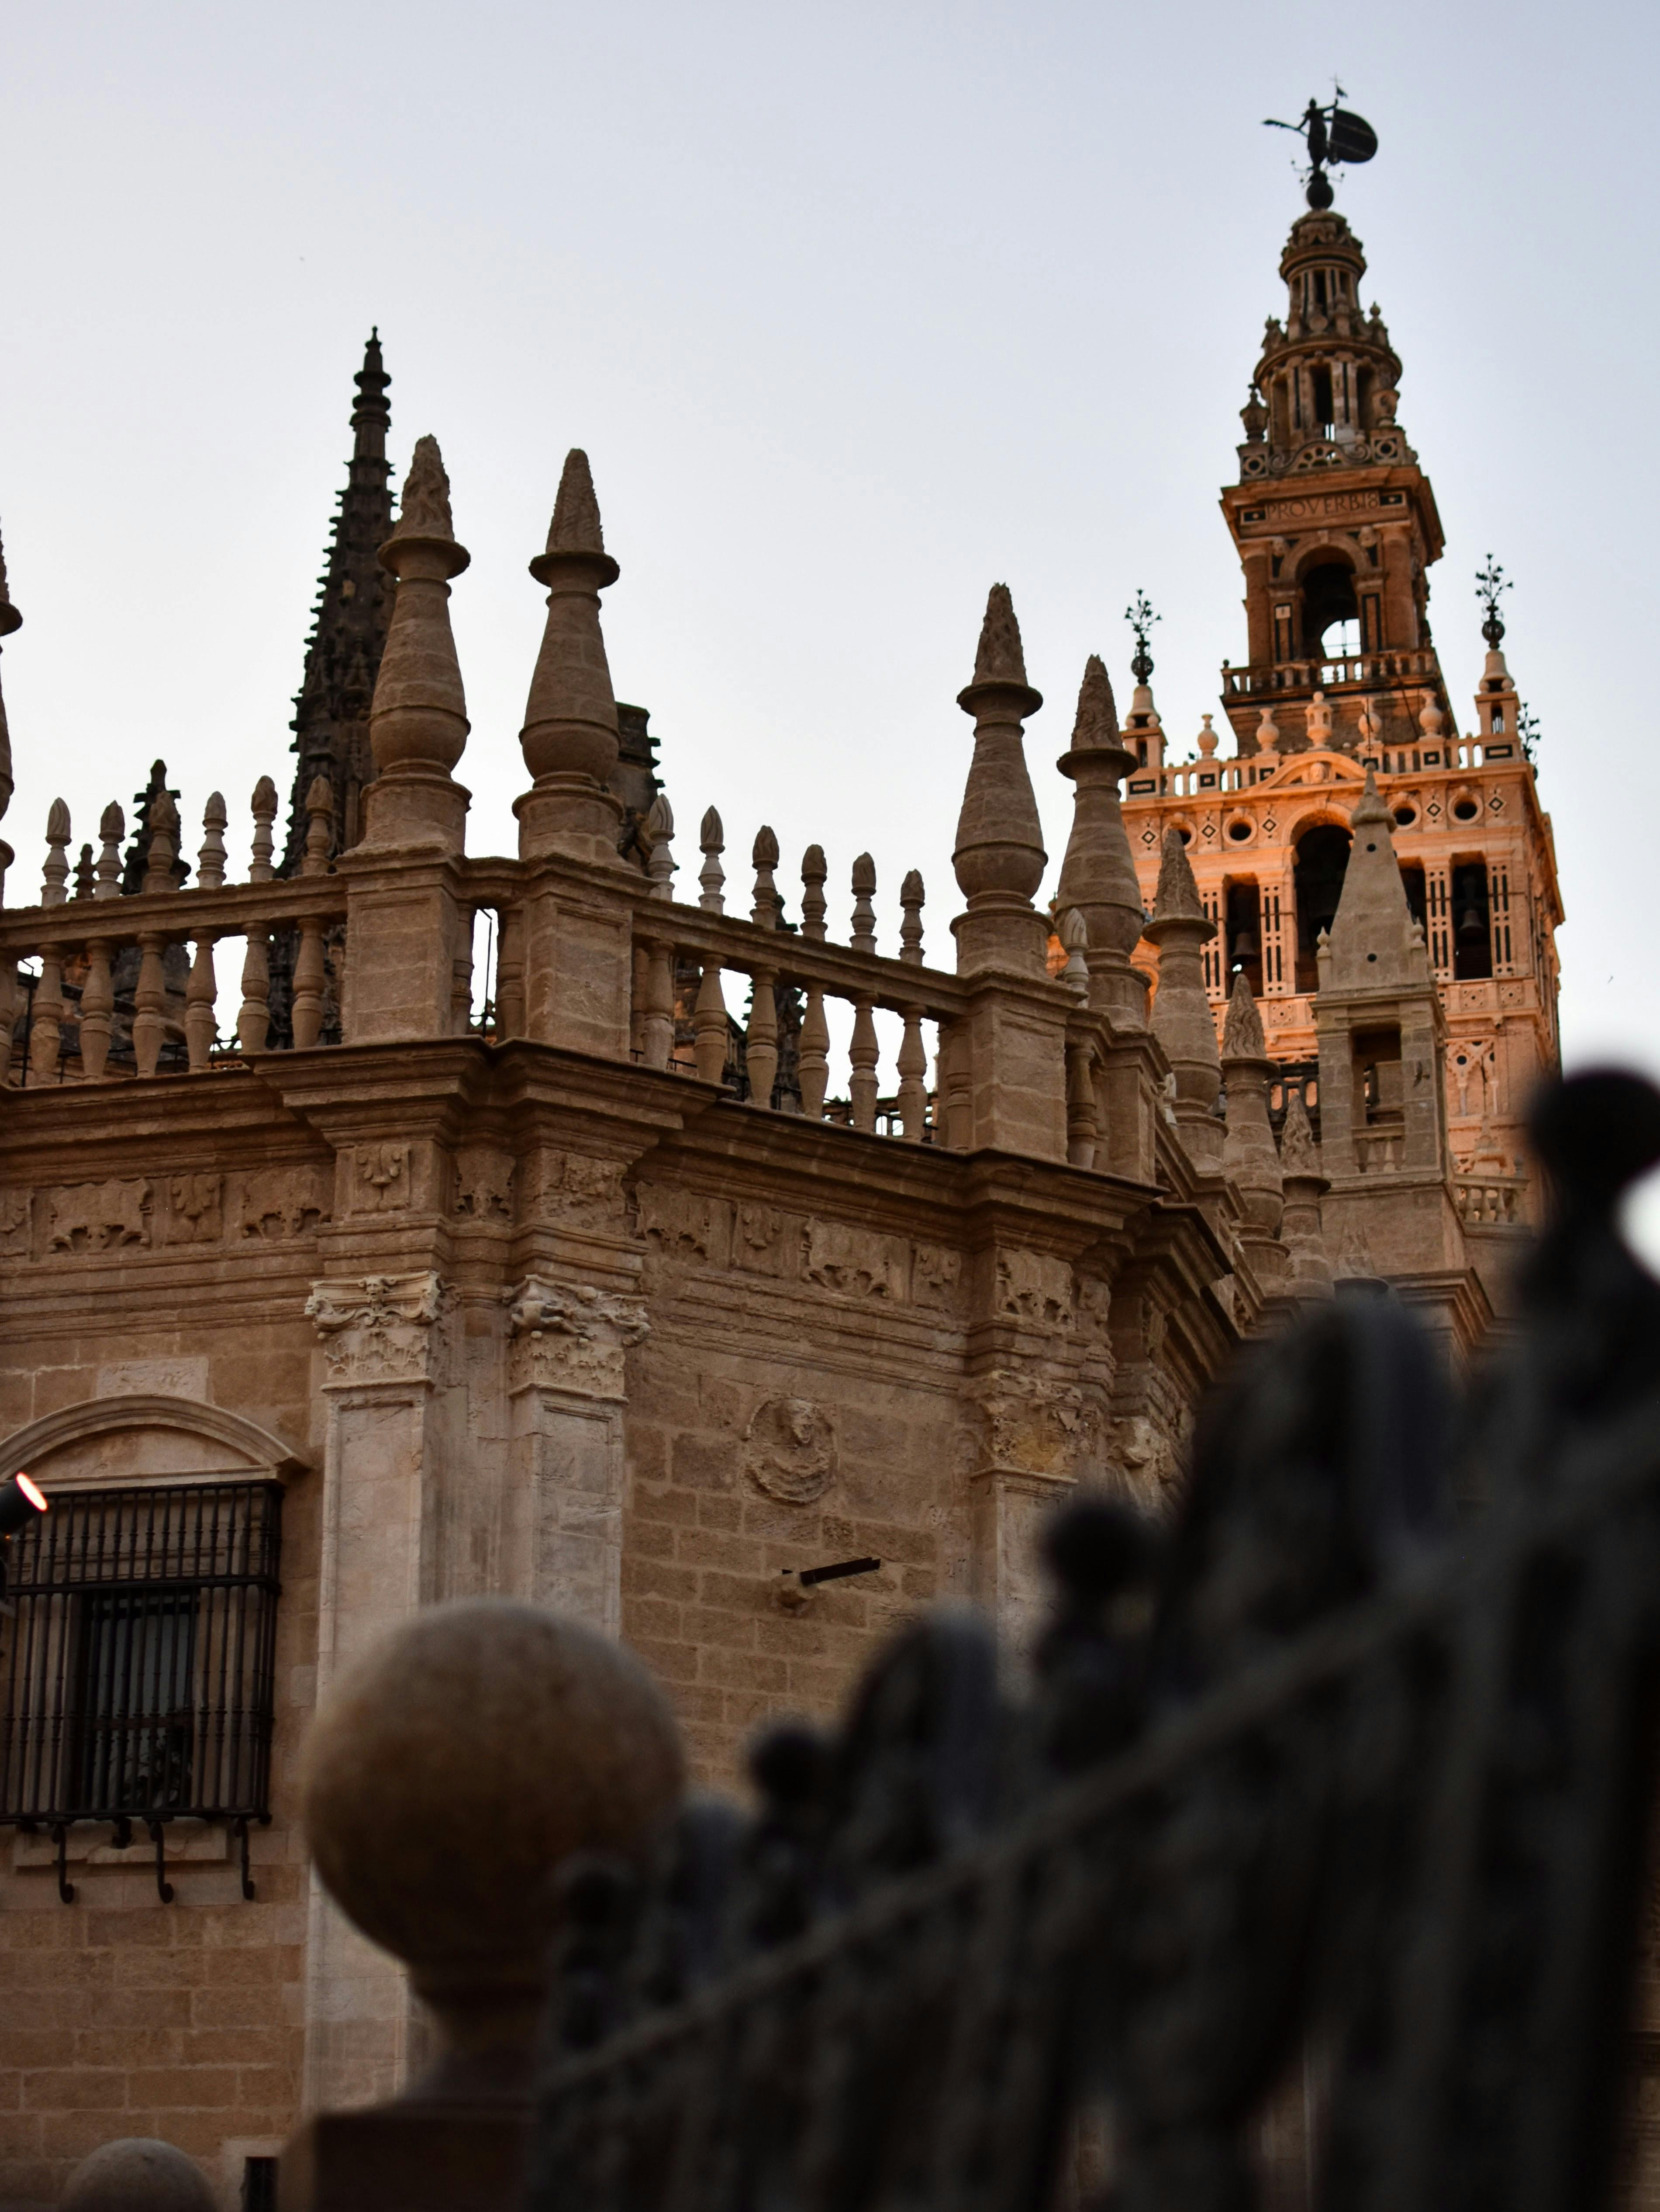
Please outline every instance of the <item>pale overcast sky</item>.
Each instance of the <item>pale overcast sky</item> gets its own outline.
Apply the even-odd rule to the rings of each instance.
[[[1660,1069],[1660,967],[1646,896],[1660,791],[1648,702],[1657,244],[1652,142],[1657,14],[1629,4],[1316,6],[1007,4],[502,4],[74,5],[9,11],[0,116],[7,238],[0,520],[22,629],[3,669],[16,760],[12,898],[33,896],[48,801],[69,800],[77,843],[161,752],[184,792],[189,852],[208,789],[225,788],[240,871],[255,777],[291,778],[288,728],[364,335],[378,321],[386,352],[399,477],[417,434],[440,437],[471,565],[453,603],[470,708],[471,850],[514,850],[510,800],[526,781],[516,739],[543,611],[524,564],[541,546],[564,449],[587,446],[621,576],[605,615],[617,692],[650,708],[690,872],[703,807],[721,806],[739,893],[755,828],[776,827],[793,906],[800,848],[823,842],[842,934],[852,856],[875,854],[883,950],[895,950],[898,878],[913,864],[927,878],[929,957],[950,965],[951,845],[970,732],[958,708],[989,582],[1010,583],[1044,708],[1027,738],[1055,872],[1071,789],[1055,773],[1085,654],[1099,649],[1127,697],[1126,602],[1142,586],[1160,610],[1155,690],[1179,756],[1243,641],[1237,572],[1218,510],[1286,228],[1302,206],[1288,139],[1260,126],[1341,79],[1383,149],[1338,187],[1405,369],[1400,416],[1433,480],[1448,537],[1431,611],[1461,721],[1481,665],[1472,574],[1490,548],[1511,572],[1511,665],[1537,714],[1566,898],[1564,1029],[1571,1057],[1618,1052]]]

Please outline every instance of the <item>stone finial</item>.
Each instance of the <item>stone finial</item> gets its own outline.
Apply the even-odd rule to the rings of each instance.
[[[763,825],[753,841],[751,860],[755,873],[751,920],[755,926],[775,929],[781,922],[782,902],[777,892],[774,872],[779,863],[780,850],[776,836],[769,826]]]
[[[517,802],[522,857],[557,851],[597,861],[614,860],[619,805],[605,787],[617,763],[619,743],[617,714],[600,623],[599,592],[617,580],[619,566],[605,550],[599,512],[586,453],[574,448],[566,458],[544,552],[529,563],[532,575],[547,588],[547,618],[529,693],[520,742],[533,787]]]
[[[1444,715],[1433,693],[1426,693],[1418,718],[1423,742],[1426,744],[1439,744],[1444,735]]]
[[[812,843],[803,854],[800,869],[803,884],[802,934],[810,940],[822,941],[825,939],[827,903],[823,891],[829,869],[822,847]]]
[[[1041,978],[1045,973],[1046,925],[1031,903],[1047,860],[1024,750],[1022,720],[1042,707],[1042,696],[1027,684],[1018,625],[1006,585],[996,584],[989,594],[976,653],[974,681],[958,696],[962,709],[975,717],[975,745],[957,830],[953,865],[968,909],[954,924],[960,973],[999,968]]]
[[[1205,913],[1178,830],[1166,830],[1154,912],[1142,933],[1158,950],[1158,975],[1152,1025],[1171,1062],[1174,1078],[1177,1122],[1195,1164],[1207,1173],[1220,1164],[1222,1130],[1214,1115],[1221,1077],[1216,1034],[1204,981],[1202,947],[1216,933],[1216,925]]]
[[[1161,852],[1161,864],[1155,899],[1153,920],[1205,918],[1203,906],[1181,833],[1174,828],[1165,830]],[[1214,934],[1213,923],[1206,933]]]
[[[698,906],[704,910],[717,913],[724,912],[724,872],[721,857],[724,850],[724,829],[719,811],[712,805],[706,810],[700,826],[700,847],[705,860],[700,876],[701,890]]]
[[[1265,1033],[1258,1007],[1246,975],[1242,972],[1236,975],[1225,1021],[1222,1055],[1225,1061],[1239,1059],[1267,1060]]]
[[[66,903],[69,868],[67,848],[71,835],[71,817],[66,803],[61,797],[54,799],[50,805],[46,828],[47,854],[43,867],[43,879],[40,903],[44,908]]]
[[[678,868],[671,852],[675,829],[673,813],[666,793],[658,792],[646,817],[644,826],[649,846],[647,870],[651,885],[651,896],[655,900],[670,902],[673,899],[672,878]]]
[[[175,890],[179,878],[174,867],[179,827],[178,809],[170,793],[164,789],[156,794],[150,805],[148,820],[149,849],[142,890],[146,896]]]
[[[368,1938],[406,1962],[415,1990],[435,2010],[449,2046],[421,2094],[429,2098],[511,2094],[526,2083],[562,1904],[556,1869],[581,1852],[643,1865],[660,1840],[682,1790],[683,1761],[674,1723],[663,1694],[625,1647],[551,1611],[502,1598],[426,1606],[352,1666],[321,1705],[305,1748],[301,1790],[306,1832],[320,1880]]]
[[[302,876],[318,876],[328,872],[333,811],[333,793],[328,777],[320,774],[313,779],[307,793],[305,803],[307,823],[305,848],[300,872]]]
[[[453,538],[447,479],[436,440],[427,434],[417,441],[396,526],[377,558],[398,580],[391,622],[370,707],[370,738],[379,775],[365,793],[365,845],[429,846],[446,851],[460,851],[467,796],[450,774],[465,749],[470,725],[448,612],[449,580],[466,568],[471,556]]]
[[[1083,916],[1076,908],[1067,908],[1060,917],[1058,934],[1067,957],[1061,980],[1087,1003],[1090,979],[1088,959],[1088,929]]]
[[[877,886],[877,875],[873,855],[865,852],[854,860],[851,875],[851,884],[854,898],[850,939],[851,948],[874,955],[876,949],[875,922],[873,901]]]
[[[198,887],[209,890],[221,889],[224,884],[227,858],[224,833],[228,823],[228,812],[223,795],[216,791],[210,794],[204,811],[204,840],[198,854]]]
[[[71,2174],[60,2202],[61,2212],[216,2212],[217,2198],[199,2166],[190,2157],[168,2142],[157,2138],[128,2137],[106,2142],[82,2160]]]
[[[1271,705],[1266,704],[1260,709],[1258,727],[1255,734],[1256,747],[1260,752],[1276,753],[1281,749],[1281,734],[1275,720]]]
[[[1314,1176],[1321,1173],[1319,1158],[1301,1089],[1292,1090],[1287,1101],[1280,1139],[1281,1170],[1285,1176]]]
[[[82,843],[74,872],[73,900],[90,899],[93,896],[94,881],[92,847],[89,843]]]
[[[1421,935],[1414,923],[1392,842],[1392,821],[1369,768],[1363,793],[1351,818],[1352,843],[1337,911],[1330,927],[1320,980],[1320,988],[1379,988],[1428,983],[1429,971]]]
[[[277,789],[271,777],[263,775],[258,781],[250,801],[254,823],[249,873],[250,883],[271,880],[274,873],[271,860],[274,842],[272,827],[278,806]]]
[[[1146,981],[1129,961],[1143,930],[1141,896],[1121,807],[1120,779],[1135,764],[1134,755],[1121,742],[1110,680],[1099,655],[1090,655],[1084,672],[1070,748],[1056,764],[1074,785],[1073,818],[1057,887],[1057,902],[1080,914],[1085,928],[1091,1005],[1122,1027],[1145,1027],[1146,1016]]]
[[[903,879],[900,895],[902,915],[900,960],[907,964],[918,965],[923,964],[921,912],[925,902],[925,888],[920,872],[912,868]]]
[[[1213,726],[1213,715],[1207,713],[1201,715],[1201,727],[1196,740],[1199,755],[1204,760],[1210,760],[1215,756],[1219,742],[1219,737]]]
[[[118,896],[121,871],[120,847],[125,835],[125,813],[119,803],[112,802],[103,810],[99,826],[100,853],[94,869],[95,881],[93,896],[98,900]]]
[[[1280,1139],[1280,1157],[1283,1197],[1280,1236],[1288,1255],[1289,1287],[1298,1297],[1323,1297],[1330,1293],[1332,1275],[1323,1231],[1321,1197],[1329,1186],[1323,1171],[1301,1090],[1292,1090],[1288,1097]]]
[[[1330,750],[1334,744],[1333,726],[1333,710],[1322,690],[1315,690],[1305,711],[1305,732],[1308,747],[1311,750]]]

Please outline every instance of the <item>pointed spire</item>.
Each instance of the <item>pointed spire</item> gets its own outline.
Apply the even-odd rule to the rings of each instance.
[[[1142,933],[1159,949],[1158,976],[1151,1026],[1170,1059],[1175,1079],[1177,1119],[1191,1158],[1202,1170],[1209,1171],[1220,1164],[1222,1129],[1214,1115],[1221,1076],[1216,1035],[1204,981],[1201,948],[1216,933],[1216,926],[1205,914],[1179,831],[1166,830],[1155,908]]]
[[[975,748],[958,822],[953,861],[958,881],[967,899],[967,912],[955,923],[959,973],[998,968],[1037,976],[1044,975],[1047,927],[1031,903],[1046,863],[1036,803],[1024,753],[1022,721],[1042,706],[1042,696],[1027,684],[1018,625],[1006,585],[991,587],[976,653],[974,680],[958,696],[959,706],[976,719]]]
[[[1147,981],[1129,962],[1142,932],[1143,915],[1140,892],[1121,809],[1120,779],[1134,763],[1134,757],[1121,742],[1110,680],[1100,656],[1091,654],[1085,667],[1070,748],[1056,765],[1074,784],[1073,820],[1060,876],[1056,898],[1061,907],[1077,910],[1085,928],[1091,1005],[1122,1027],[1146,1027]]]
[[[1221,1056],[1226,1090],[1226,1132],[1222,1165],[1240,1194],[1244,1211],[1246,1243],[1252,1248],[1253,1264],[1266,1291],[1278,1287],[1286,1271],[1286,1253],[1274,1243],[1280,1233],[1283,1200],[1281,1171],[1268,1113],[1267,1089],[1271,1071],[1260,1013],[1244,974],[1237,975],[1227,1009]]]
[[[546,624],[530,689],[520,744],[533,787],[517,802],[522,858],[556,851],[596,862],[615,860],[620,805],[605,787],[619,757],[618,718],[600,623],[599,591],[616,580],[619,566],[605,550],[600,516],[587,455],[578,447],[566,457],[544,552],[530,563],[531,574],[548,588]]]
[[[295,699],[295,769],[284,853],[279,872],[287,877],[300,873],[307,828],[305,798],[317,774],[328,775],[333,794],[337,849],[355,843],[362,831],[361,790],[375,773],[367,720],[390,623],[395,586],[377,557],[392,531],[393,505],[386,445],[391,415],[378,329],[366,343],[350,421],[354,445],[345,485],[330,532],[313,629],[307,642],[301,686]]]
[[[1320,976],[1320,989],[1366,988],[1428,983],[1429,973],[1421,933],[1414,922],[1393,845],[1391,818],[1369,768],[1362,795],[1351,818],[1352,843],[1336,915],[1332,923]]]
[[[417,441],[404,489],[399,520],[379,554],[381,565],[398,580],[392,617],[369,714],[370,737],[379,776],[367,795],[365,843],[460,851],[467,795],[450,774],[464,750],[469,729],[464,690],[448,614],[449,580],[466,569],[471,556],[453,538],[449,484],[436,439],[426,434]],[[307,827],[299,866],[305,873],[315,817],[308,782],[304,800]]]
[[[1293,1295],[1305,1297],[1329,1295],[1332,1273],[1323,1237],[1321,1198],[1329,1184],[1324,1176],[1301,1089],[1290,1089],[1281,1133],[1280,1155],[1283,1195],[1280,1233],[1289,1260],[1289,1288]]]

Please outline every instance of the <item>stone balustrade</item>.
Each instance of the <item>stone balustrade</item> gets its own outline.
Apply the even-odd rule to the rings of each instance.
[[[1460,1218],[1467,1228],[1522,1226],[1525,1220],[1526,1177],[1493,1173],[1456,1175],[1453,1184],[1454,1195]]]

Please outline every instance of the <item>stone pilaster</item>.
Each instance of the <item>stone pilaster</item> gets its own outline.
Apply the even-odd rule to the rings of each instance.
[[[644,1299],[531,1274],[508,1293],[511,1517],[523,1593],[613,1637],[620,1633],[622,1528],[625,1482],[623,1425],[625,1352],[649,1333]]]
[[[306,1310],[321,1337],[326,1426],[316,1667],[319,1697],[338,1673],[424,1602],[437,1595],[439,1519],[433,1498],[448,1456],[443,1431],[453,1412],[444,1392],[443,1287],[435,1273],[423,1273],[328,1279],[315,1285]],[[419,2033],[403,1969],[351,1928],[313,1876],[310,1885],[306,1979],[305,2106],[308,2112],[372,2102],[397,2094],[418,2056]]]

